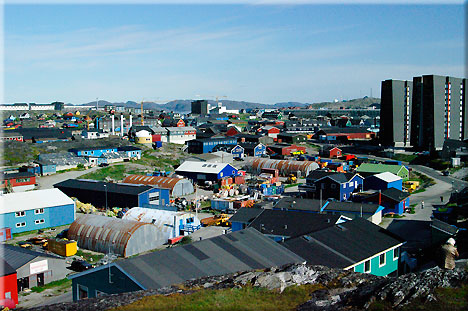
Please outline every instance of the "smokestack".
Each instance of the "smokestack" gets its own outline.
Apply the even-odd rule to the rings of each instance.
[[[132,126],[132,115],[130,115],[130,121],[129,128],[133,127]]]
[[[123,123],[124,119],[123,115],[121,115],[121,116],[121,136],[124,136],[124,121]]]
[[[115,135],[115,116],[113,115],[111,115],[112,123],[111,132],[112,130],[112,135]]]

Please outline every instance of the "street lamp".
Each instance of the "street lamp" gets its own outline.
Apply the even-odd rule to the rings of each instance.
[[[108,250],[107,258],[108,264],[108,281],[110,285],[112,283],[111,276],[111,272],[110,247],[110,241],[109,239]],[[107,186],[108,185],[104,184],[105,194],[105,198],[106,214],[106,218],[108,215],[108,208],[107,191]]]

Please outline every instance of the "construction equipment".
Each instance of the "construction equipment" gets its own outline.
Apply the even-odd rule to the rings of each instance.
[[[297,182],[297,178],[294,174],[290,174],[287,178],[287,179],[286,183],[291,184],[295,183]]]
[[[298,155],[303,155],[306,153],[302,150],[299,150],[291,152],[291,155],[297,156]]]
[[[200,221],[203,226],[229,226],[229,221],[230,215],[224,214],[219,214],[211,217],[205,218]]]
[[[48,239],[48,242],[47,249],[52,252],[61,256],[66,257],[75,255],[77,252],[77,242],[66,239]]]

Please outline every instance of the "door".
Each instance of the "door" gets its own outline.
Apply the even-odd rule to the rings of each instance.
[[[79,285],[78,286],[78,300],[85,299],[83,298],[88,298],[88,291],[87,287]]]
[[[29,277],[25,277],[23,278],[17,279],[17,287],[19,293],[25,289],[29,288]]]
[[[44,273],[39,273],[41,274],[37,274],[37,286],[44,286]]]

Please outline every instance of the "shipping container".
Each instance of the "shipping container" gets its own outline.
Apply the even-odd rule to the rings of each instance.
[[[7,227],[5,227],[0,229],[0,242],[11,240],[12,237],[11,232],[11,228]]]
[[[58,255],[66,257],[75,255],[77,252],[77,243],[78,242],[64,239],[48,239],[48,245],[47,243],[48,250]]]

